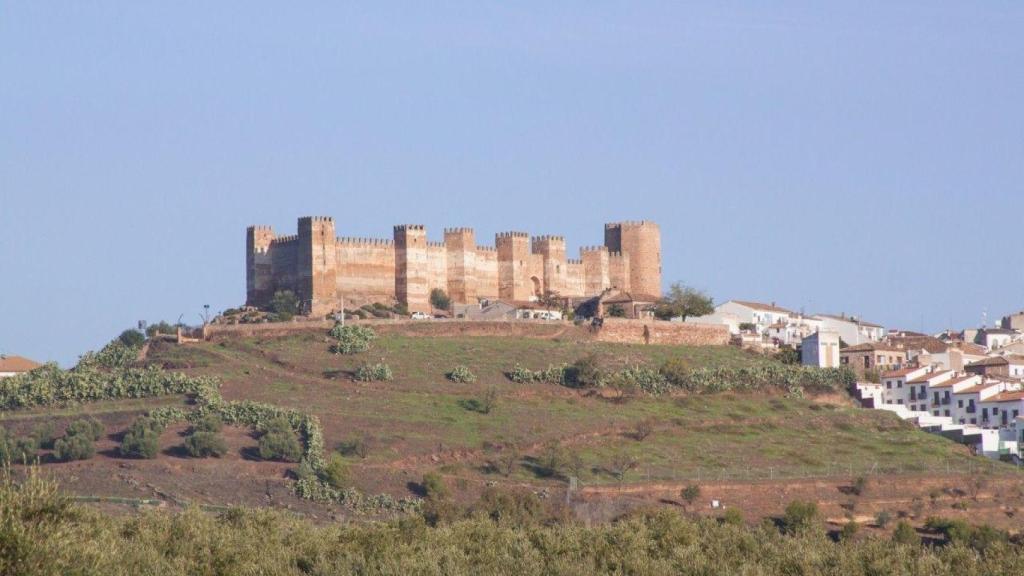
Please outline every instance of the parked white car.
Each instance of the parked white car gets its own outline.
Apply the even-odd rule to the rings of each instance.
[[[411,319],[416,320],[431,320],[431,315],[421,312],[415,312],[411,314]]]

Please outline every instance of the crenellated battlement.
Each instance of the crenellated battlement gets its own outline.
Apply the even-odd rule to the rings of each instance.
[[[430,312],[429,295],[435,289],[445,290],[453,302],[460,304],[474,303],[478,298],[528,300],[550,291],[572,298],[593,297],[613,287],[646,294],[660,294],[661,271],[660,232],[656,223],[646,220],[604,223],[604,244],[581,247],[577,258],[566,258],[566,236],[555,234],[532,235],[518,230],[499,231],[492,246],[477,246],[474,227],[445,227],[443,241],[429,241],[425,224],[394,224],[392,238],[337,236],[335,219],[328,216],[305,216],[298,219],[297,233],[277,237],[270,225],[251,225],[246,228],[246,266],[247,304],[266,307],[278,290],[290,290],[298,297],[302,309],[313,315],[322,315],[355,305],[397,301],[406,304],[410,311]]]
[[[606,230],[628,227],[643,227],[648,226],[655,227],[659,226],[655,222],[647,220],[640,220],[638,221],[631,220],[627,221],[623,221],[604,224]]]
[[[425,232],[425,225],[417,224],[403,224],[399,225],[394,225],[394,232],[417,231],[421,231]]]
[[[394,246],[394,241],[390,239],[353,237],[336,237],[336,243],[343,245],[355,245],[378,246]]]

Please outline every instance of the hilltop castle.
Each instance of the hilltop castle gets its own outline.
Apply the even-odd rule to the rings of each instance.
[[[276,236],[269,226],[252,226],[247,229],[246,264],[248,306],[266,306],[277,290],[293,290],[307,312],[317,317],[345,307],[352,308],[366,303],[398,301],[407,305],[410,311],[430,311],[429,296],[434,288],[444,289],[454,303],[473,303],[481,299],[528,301],[550,291],[565,297],[595,296],[610,288],[654,297],[661,294],[660,229],[651,221],[610,223],[604,226],[604,245],[581,248],[579,260],[567,259],[563,236],[529,236],[522,232],[497,233],[494,247],[477,246],[472,228],[445,228],[443,242],[429,242],[424,225],[395,225],[392,239],[337,238],[332,217],[305,217],[298,220],[298,235]]]

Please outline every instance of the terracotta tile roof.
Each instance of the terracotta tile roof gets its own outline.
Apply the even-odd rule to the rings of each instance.
[[[1008,359],[1004,357],[1000,356],[993,356],[968,364],[968,367],[983,366],[997,366],[1008,365],[1009,363]]]
[[[965,354],[983,356],[987,354],[987,349],[983,346],[969,342],[958,342],[954,343],[950,343],[951,347],[959,349]]]
[[[883,326],[862,320],[849,316],[844,316],[828,314],[816,314],[817,317],[841,321],[874,328],[883,328]]]
[[[790,314],[794,314],[794,312],[784,308],[779,307],[773,304],[767,304],[748,301],[732,300],[730,301],[753,309],[772,312],[776,312]]]
[[[947,351],[948,345],[937,338],[925,335],[909,335],[905,336],[890,336],[889,340],[890,344],[900,346],[906,349],[912,349],[917,350],[922,349],[934,354]]]
[[[914,372],[924,369],[920,367],[909,367],[898,370],[889,371],[882,374],[880,378],[897,378],[906,376]]]
[[[17,373],[30,371],[41,366],[41,364],[29,359],[20,356],[10,355],[0,356],[0,372],[12,372]]]
[[[952,387],[960,383],[973,379],[980,377],[976,375],[966,375],[968,376],[955,377],[951,379],[938,383],[930,385],[930,388],[941,388]]]
[[[615,295],[611,295],[601,300],[604,303],[658,303],[662,298],[644,294],[633,294],[629,292],[622,292]]]
[[[1007,402],[1024,400],[1024,391],[1005,391],[985,400],[987,402]]]
[[[887,344],[877,343],[865,343],[853,346],[849,346],[840,350],[840,353],[851,352],[879,351],[892,352],[904,352],[904,350]]]
[[[978,393],[987,389],[994,386],[999,385],[996,383],[989,382],[975,385],[953,393],[957,394],[971,394]]]
[[[936,377],[948,375],[952,371],[937,371],[935,372],[929,373],[909,382],[918,384],[923,383],[927,383],[931,380],[936,378]]]

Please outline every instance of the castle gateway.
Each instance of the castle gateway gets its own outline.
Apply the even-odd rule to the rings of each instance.
[[[605,225],[603,246],[582,247],[579,259],[567,259],[563,236],[529,236],[522,232],[497,233],[494,247],[477,246],[472,228],[446,228],[443,242],[429,242],[424,225],[395,225],[392,240],[336,237],[334,219],[327,217],[306,217],[298,219],[298,235],[276,237],[271,227],[255,226],[247,228],[247,305],[265,307],[277,290],[291,290],[314,317],[374,302],[406,304],[410,311],[430,312],[429,295],[434,288],[444,289],[454,303],[469,304],[484,299],[528,301],[550,292],[565,297],[591,297],[611,288],[646,296],[658,296],[661,292],[660,229],[651,221],[610,223]]]

